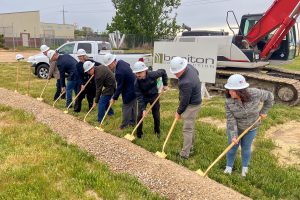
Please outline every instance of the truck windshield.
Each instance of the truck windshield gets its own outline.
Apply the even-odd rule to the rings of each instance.
[[[98,43],[98,48],[99,52],[98,52],[99,54],[101,50],[111,50],[111,45],[108,43],[103,43],[105,42],[101,43]]]

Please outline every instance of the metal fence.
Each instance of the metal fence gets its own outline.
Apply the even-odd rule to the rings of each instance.
[[[13,26],[9,26],[7,27],[0,27],[0,35],[4,35],[4,47],[14,49],[19,47],[38,48],[43,44],[45,44],[54,49],[69,41],[102,41],[111,42],[109,35],[97,35],[75,36],[75,38],[55,38],[54,33],[50,31],[44,30],[42,34],[37,35],[37,37],[28,34],[28,38],[24,38],[29,41],[24,42],[24,39],[21,34],[19,33],[14,33]],[[154,46],[154,41],[170,39],[171,38],[165,38],[155,39],[152,37],[143,36],[139,35],[130,34],[125,36],[123,43],[119,48],[124,50],[131,49],[152,49]]]

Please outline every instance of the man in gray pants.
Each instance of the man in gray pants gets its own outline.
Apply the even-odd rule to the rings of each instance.
[[[183,133],[184,139],[183,148],[179,154],[180,158],[184,159],[188,159],[190,154],[193,150],[193,148],[195,137],[195,121],[198,114],[200,110],[202,101],[201,96],[201,85],[199,77],[199,73],[196,68],[189,64],[186,59],[179,57],[174,57],[170,63],[170,71],[178,78],[179,96],[179,106],[175,115],[175,117],[178,121],[181,117],[184,122],[183,129]]]

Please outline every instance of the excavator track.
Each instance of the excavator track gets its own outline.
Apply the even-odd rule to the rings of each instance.
[[[279,70],[272,70],[271,69],[272,73],[267,69],[263,71],[249,71],[234,69],[230,70],[227,68],[226,70],[222,69],[217,70],[216,80],[216,84],[207,84],[207,89],[211,90],[224,91],[224,85],[227,81],[228,77],[232,75],[237,73],[243,75],[250,84],[250,87],[254,87],[267,90],[273,92],[275,98],[275,102],[277,102],[293,106],[298,104],[300,100],[300,72],[298,76],[293,78],[291,77],[294,73],[289,72],[283,73]],[[271,75],[276,71],[275,76]]]

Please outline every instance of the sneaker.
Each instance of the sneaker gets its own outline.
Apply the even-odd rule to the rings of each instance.
[[[248,167],[242,167],[242,177],[246,177],[246,176],[248,172]]]
[[[232,172],[232,167],[226,166],[225,170],[224,171],[225,174],[229,174],[229,176]]]
[[[189,158],[187,156],[183,156],[179,153],[177,153],[177,157],[181,160],[187,160]]]
[[[160,133],[158,131],[156,134],[158,139],[160,139]]]
[[[128,125],[122,125],[118,128],[121,130],[122,130],[128,127]]]

